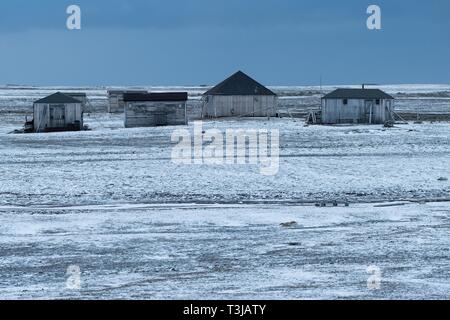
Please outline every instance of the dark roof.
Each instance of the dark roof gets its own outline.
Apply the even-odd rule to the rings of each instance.
[[[241,95],[245,96],[250,95],[260,95],[275,96],[276,94],[247,75],[241,71],[239,71],[233,75],[205,93],[205,95]]]
[[[71,103],[69,104],[78,103],[82,103],[82,102],[78,100],[60,92],[56,93],[39,100],[38,100],[33,103],[40,104],[66,104]]]
[[[395,98],[379,89],[338,89],[324,96],[323,99],[371,99],[369,100],[378,99],[393,99]]]
[[[87,94],[86,93],[76,92],[64,92],[63,94],[67,95],[71,97],[87,97]]]
[[[188,101],[188,92],[168,92],[166,93],[124,93],[124,102],[137,102],[158,101]]]
[[[144,90],[108,90],[107,94],[117,94],[134,93],[148,93],[148,91]]]

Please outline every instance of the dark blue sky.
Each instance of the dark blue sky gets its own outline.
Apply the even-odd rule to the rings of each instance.
[[[183,85],[214,84],[240,68],[264,83],[270,85],[316,85],[322,75],[325,84],[357,84],[365,82],[384,84],[409,83],[450,83],[450,0],[369,0],[305,0],[38,0],[2,0],[0,4],[0,84],[62,85]],[[381,6],[383,30],[370,32],[366,27],[366,9],[371,3]],[[82,31],[68,31],[66,27],[66,7],[71,4],[78,4],[82,10]]]

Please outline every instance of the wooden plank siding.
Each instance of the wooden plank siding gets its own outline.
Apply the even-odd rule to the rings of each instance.
[[[380,99],[380,103],[377,105],[376,100],[356,99],[348,99],[346,104],[344,104],[344,99],[322,99],[322,122],[325,124],[350,124],[354,123],[373,124],[384,124],[385,122],[393,119],[394,100]]]
[[[124,109],[123,94],[109,94],[108,99],[108,113],[118,113],[123,112]]]
[[[34,132],[43,132],[49,129],[63,129],[75,125],[75,123],[79,123],[81,128],[83,127],[83,110],[82,103],[72,104],[40,104],[36,103],[33,108],[34,118]]]
[[[203,118],[210,118],[233,117],[239,116],[244,117],[265,117],[269,116],[274,117],[277,113],[277,96],[264,96],[260,95],[250,96],[233,96],[209,95],[205,97],[202,114]]]
[[[151,101],[145,102],[125,102],[125,128],[146,127],[152,127],[170,125],[187,125],[188,121],[187,119],[186,102],[182,102],[178,101],[174,102],[157,102]]]

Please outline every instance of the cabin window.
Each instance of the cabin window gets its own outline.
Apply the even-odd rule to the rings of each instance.
[[[380,105],[380,99],[377,99],[376,101],[376,105]]]
[[[348,105],[348,99],[343,99],[343,103],[344,105]]]

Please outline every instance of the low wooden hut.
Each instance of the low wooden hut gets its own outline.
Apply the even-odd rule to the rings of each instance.
[[[78,131],[83,129],[83,111],[82,102],[78,100],[60,92],[58,92],[49,96],[34,102],[33,109],[34,116],[33,121],[33,131],[36,132],[71,131]]]
[[[394,97],[378,89],[366,89],[363,85],[363,89],[338,89],[324,96],[321,103],[321,123],[326,124],[383,124],[394,119]]]

